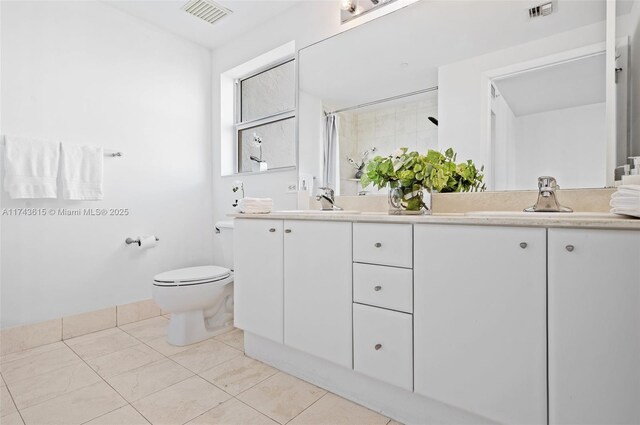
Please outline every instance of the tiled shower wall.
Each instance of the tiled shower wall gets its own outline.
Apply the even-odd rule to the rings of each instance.
[[[377,151],[368,157],[370,159],[377,155],[386,156],[390,154],[398,148],[405,147],[412,151],[426,153],[428,149],[439,149],[438,142],[438,127],[428,120],[428,116],[438,117],[437,92],[429,92],[419,100],[409,100],[405,103],[380,105],[375,108],[371,107],[361,109],[340,114],[340,194],[345,195],[354,195],[363,190],[359,182],[354,180],[356,169],[348,163],[347,157],[351,157],[359,163],[364,151],[376,147]],[[366,192],[378,192],[371,187],[367,187]]]

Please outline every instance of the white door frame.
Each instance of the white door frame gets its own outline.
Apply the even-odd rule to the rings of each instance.
[[[487,174],[489,185],[488,190],[492,190],[494,186],[494,169],[493,158],[491,150],[491,82],[516,75],[522,73],[557,65],[607,53],[607,46],[605,42],[601,42],[538,58],[494,69],[484,72],[481,76],[482,91],[481,118],[481,140],[484,145],[484,152],[489,164],[485,169]],[[610,141],[608,141],[607,152],[607,185],[609,185],[609,177],[613,178],[613,174],[609,172],[609,164],[612,159],[615,163],[615,142],[612,149]]]

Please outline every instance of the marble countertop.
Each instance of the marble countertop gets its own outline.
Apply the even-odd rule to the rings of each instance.
[[[229,214],[230,217],[245,219],[274,219],[309,220],[396,223],[429,224],[450,224],[537,227],[584,228],[640,230],[640,219],[607,213],[528,213],[503,211],[489,212],[454,213],[426,215],[391,215],[387,213],[373,212],[343,211],[339,212],[312,210],[292,210],[290,211],[276,211],[266,214]]]

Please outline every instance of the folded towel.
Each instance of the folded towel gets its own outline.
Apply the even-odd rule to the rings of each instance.
[[[640,185],[632,184],[629,185],[622,185],[617,188],[619,193],[620,192],[631,192],[631,194],[633,194],[637,196],[640,196]]]
[[[103,199],[103,165],[104,157],[103,148],[98,146],[78,145],[62,143],[61,156],[61,174],[64,199],[73,200],[99,200]]]
[[[5,169],[4,188],[13,199],[32,198],[57,198],[57,180],[60,149],[60,143],[56,142],[18,137],[5,136]]]
[[[640,197],[621,197],[613,198],[613,196],[610,202],[610,206],[616,208],[616,207],[627,208],[636,208],[640,210]]]
[[[241,213],[252,214],[259,214],[270,213],[273,208],[273,200],[270,198],[250,198],[246,197],[239,200],[238,207]]]
[[[609,212],[616,214],[636,217],[640,218],[640,185],[623,185],[618,187],[618,190],[612,194],[610,204],[612,208]]]
[[[630,216],[640,218],[640,209],[636,208],[613,208],[609,211],[614,214]]]
[[[611,198],[640,198],[640,185],[626,185],[624,186],[620,186],[617,191],[612,194]]]

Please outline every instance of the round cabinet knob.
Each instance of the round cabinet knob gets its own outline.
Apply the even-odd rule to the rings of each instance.
[[[373,245],[377,248],[379,248],[383,245],[379,242],[378,242]]]
[[[285,229],[285,233],[290,233],[293,231],[290,229]]]
[[[276,229],[275,228],[271,228],[270,227],[269,232],[276,232]]]
[[[565,247],[568,252],[573,252],[575,248],[573,245],[568,245]]]
[[[376,351],[381,349],[382,347],[382,345],[380,344],[376,344],[374,347],[374,348]]]
[[[375,286],[374,288],[374,292],[375,290],[376,292],[381,290],[383,288],[380,286]]]
[[[526,249],[528,245],[526,242],[522,242],[519,244],[522,249]]]

